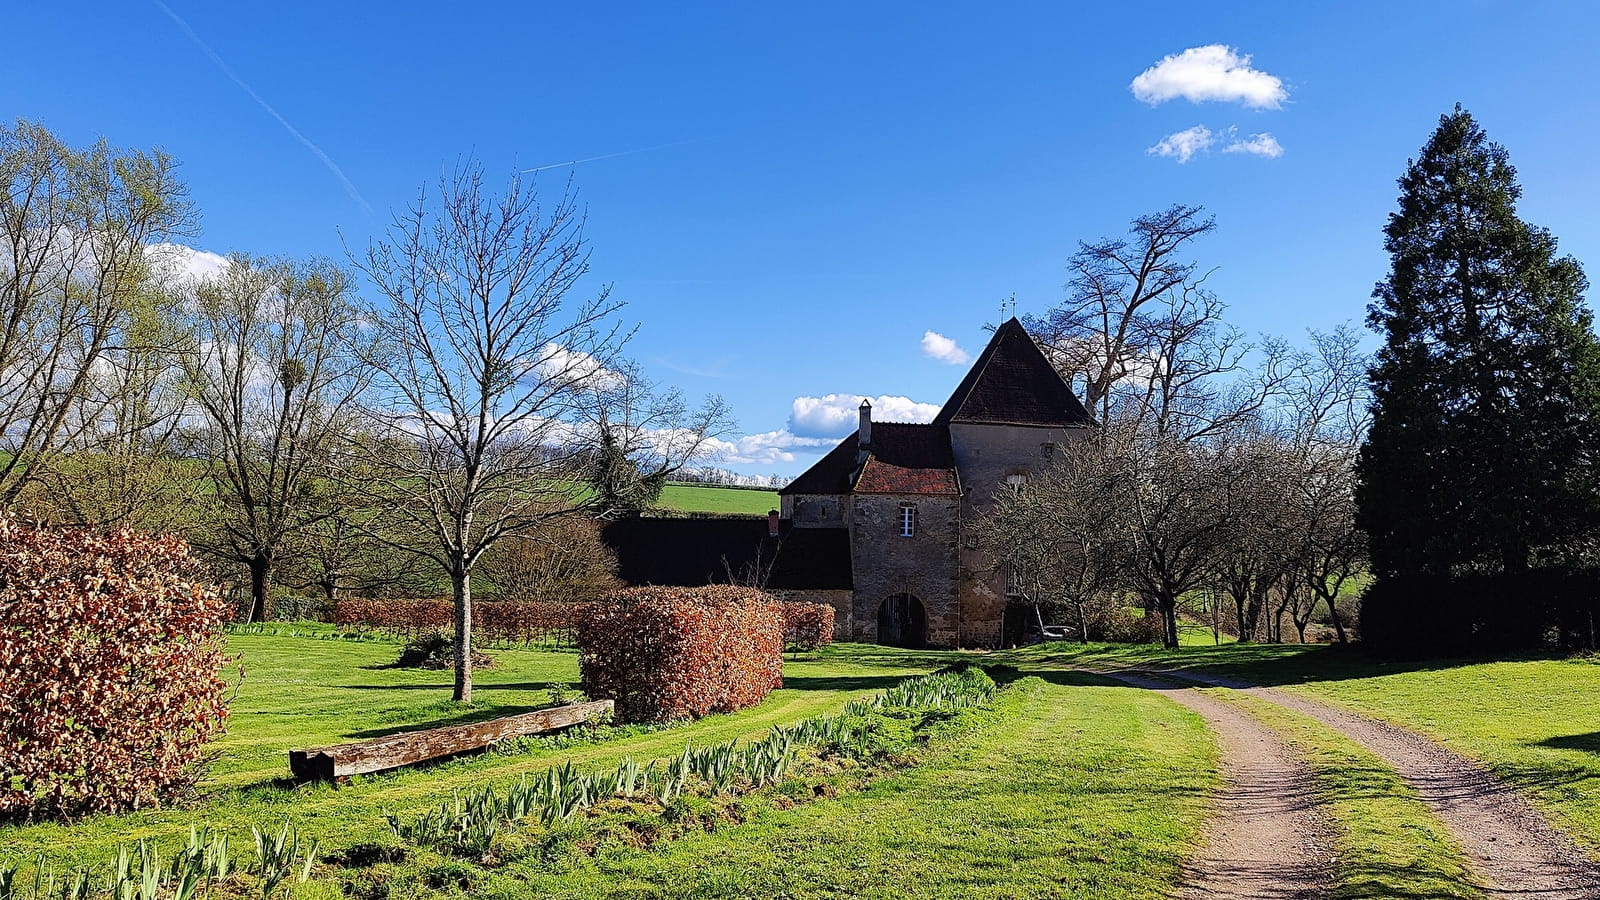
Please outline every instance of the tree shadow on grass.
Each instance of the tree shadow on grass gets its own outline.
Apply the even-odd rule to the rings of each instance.
[[[785,675],[782,688],[803,691],[851,691],[875,689],[887,689],[899,684],[911,676],[899,674],[878,676],[803,676]]]
[[[1589,732],[1591,733],[1557,736],[1531,743],[1532,746],[1536,746],[1567,750],[1577,750],[1600,755],[1600,732]]]
[[[567,685],[571,682],[555,681],[528,681],[499,683],[475,681],[473,687],[475,693],[510,690],[523,691],[547,690],[556,684]],[[378,684],[338,685],[339,689],[383,691],[398,690],[418,690],[450,692],[453,688],[453,681],[386,685]]]
[[[1515,654],[1492,657],[1417,659],[1381,657],[1355,645],[1228,644],[1217,647],[1186,647],[1168,651],[1152,645],[1092,645],[1085,647],[1063,641],[1000,653],[1002,659],[1024,667],[1096,665],[1127,666],[1155,671],[1198,672],[1265,687],[1321,682],[1356,680],[1405,673],[1445,670],[1491,662],[1523,661],[1561,658],[1551,654]]]

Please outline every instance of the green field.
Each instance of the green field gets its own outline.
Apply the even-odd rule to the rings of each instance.
[[[468,789],[501,785],[569,760],[585,772],[609,768],[626,755],[645,762],[735,738],[758,737],[775,725],[839,711],[845,703],[956,661],[984,661],[1004,686],[989,708],[957,716],[888,769],[762,791],[718,808],[716,820],[642,845],[604,816],[545,831],[516,832],[516,851],[494,861],[460,859],[420,848],[404,861],[354,869],[324,862],[310,883],[292,889],[301,898],[373,895],[380,886],[392,896],[597,897],[1008,897],[1157,898],[1169,893],[1201,831],[1208,793],[1217,786],[1215,744],[1200,719],[1156,692],[1135,690],[1068,667],[1120,663],[1202,667],[1352,706],[1430,733],[1517,783],[1581,837],[1600,846],[1599,664],[1580,661],[1381,663],[1339,648],[1234,645],[1178,649],[1058,644],[990,654],[913,652],[846,644],[785,664],[785,687],[753,709],[669,728],[621,730],[600,741],[550,741],[331,786],[288,783],[286,750],[528,709],[548,702],[550,686],[576,681],[576,656],[568,651],[496,650],[494,667],[478,673],[478,704],[465,710],[448,702],[449,673],[387,669],[398,648],[393,643],[328,639],[316,626],[292,626],[298,633],[232,635],[228,644],[248,669],[200,801],[192,806],[61,824],[0,825],[0,863],[44,857],[57,867],[106,865],[119,845],[147,838],[170,850],[195,822],[229,829],[247,846],[249,825],[276,826],[286,819],[323,842],[325,858],[355,845],[392,841],[382,817],[388,809],[414,814]],[[1449,836],[1394,773],[1351,741],[1303,716],[1218,688],[1305,752],[1340,835],[1336,897],[1476,897],[1475,889]]]
[[[663,487],[658,503],[662,509],[684,512],[753,515],[766,515],[770,510],[779,508],[779,499],[776,491],[742,489],[699,484],[669,483]]]

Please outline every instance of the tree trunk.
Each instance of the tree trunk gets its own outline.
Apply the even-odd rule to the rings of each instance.
[[[1089,639],[1087,627],[1087,618],[1085,609],[1086,603],[1080,600],[1077,604],[1077,608],[1080,632],[1080,643],[1085,644],[1089,643]],[[1592,642],[1592,617],[1591,615],[1591,644]]]
[[[1163,628],[1163,646],[1169,649],[1177,649],[1179,645],[1176,618],[1176,597],[1162,597],[1159,604]]]
[[[251,579],[251,609],[247,621],[254,623],[267,621],[269,614],[270,575],[273,562],[271,555],[263,552],[258,552],[247,561]]]
[[[1037,601],[1032,604],[1036,616],[1036,620],[1039,630],[1039,638],[1041,644],[1045,641],[1045,623],[1042,617],[1042,607]]]
[[[1334,594],[1325,594],[1324,596],[1329,610],[1330,620],[1335,630],[1337,642],[1345,645],[1348,641],[1342,619],[1336,607]]]
[[[459,569],[451,574],[454,597],[455,627],[454,649],[455,653],[455,680],[453,700],[463,703],[472,703],[472,626],[470,570]]]

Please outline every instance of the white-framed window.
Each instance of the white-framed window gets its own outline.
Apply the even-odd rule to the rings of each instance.
[[[899,531],[899,536],[905,538],[914,537],[916,529],[916,507],[912,504],[904,504],[900,506]]]
[[[1005,476],[1004,483],[1009,491],[1013,494],[1020,494],[1027,481],[1027,476],[1024,474],[1013,474]]]

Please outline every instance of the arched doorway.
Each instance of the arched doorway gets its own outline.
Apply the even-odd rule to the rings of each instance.
[[[926,611],[921,601],[911,594],[902,593],[893,595],[883,601],[878,612],[878,643],[890,646],[918,649],[925,648],[927,634]]]

